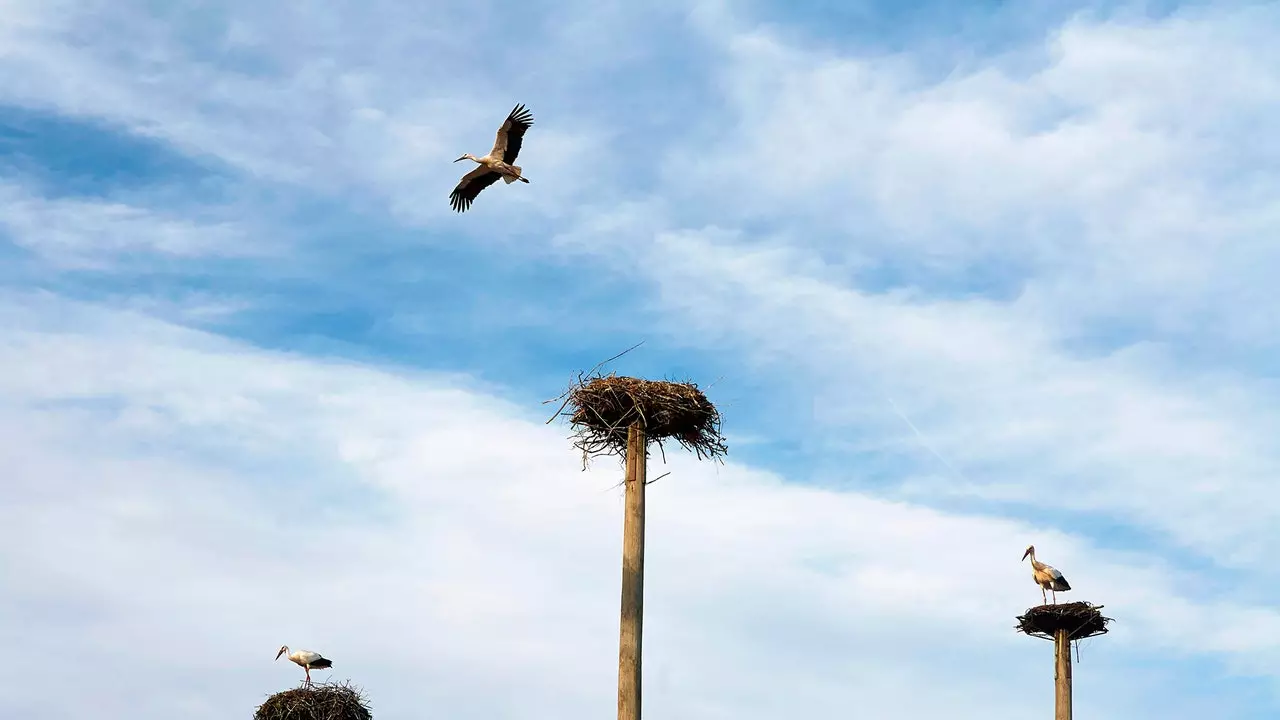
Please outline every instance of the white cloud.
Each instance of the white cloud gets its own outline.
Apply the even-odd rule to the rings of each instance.
[[[532,57],[520,43],[496,58],[488,45],[475,42],[498,27],[467,27],[480,7],[462,15],[442,4],[413,9],[389,1],[329,6],[321,13],[229,1],[203,21],[159,17],[139,7],[78,2],[59,7],[28,4],[22,17],[0,20],[15,40],[0,59],[0,93],[9,103],[105,120],[133,133],[159,138],[194,156],[215,159],[247,174],[332,195],[342,194],[355,205],[372,198],[387,205],[400,220],[413,224],[436,223],[452,215],[446,196],[464,170],[448,162],[463,152],[486,153],[515,94],[548,95],[551,87],[537,74],[565,70]],[[577,161],[604,142],[597,129],[560,111],[564,101],[521,98],[541,117],[563,116],[555,123],[538,122],[537,143],[530,143],[521,158],[539,187],[543,205],[554,205],[590,187],[593,179],[581,176]],[[563,28],[559,46],[565,53],[595,38]],[[492,63],[529,76],[516,83],[484,72]],[[538,216],[541,210],[516,194],[515,206]],[[92,33],[92,43],[76,41]]]
[[[638,267],[662,267],[653,277],[665,305],[686,324],[667,333],[724,343],[726,352],[747,353],[774,371],[801,372],[808,387],[822,387],[818,431],[859,434],[868,442],[891,442],[910,433],[890,405],[896,401],[949,463],[971,470],[962,486],[950,472],[937,482],[904,480],[916,497],[957,495],[1019,501],[1047,509],[1078,509],[1116,516],[1167,534],[1180,544],[1229,564],[1253,562],[1275,551],[1272,528],[1280,508],[1266,498],[1278,461],[1267,440],[1276,426],[1265,399],[1268,385],[1241,373],[1202,373],[1173,368],[1166,348],[1151,344],[1100,356],[1079,356],[1023,306],[981,301],[930,302],[864,292],[792,270],[779,253],[753,254],[742,246],[685,233],[660,236]],[[898,451],[933,462],[914,438]]]
[[[295,680],[296,668],[271,666],[268,654],[280,643],[317,648],[335,657],[335,675],[367,684],[382,719],[415,716],[421,703],[447,714],[526,717],[531,702],[540,714],[574,716],[608,711],[613,702],[620,500],[609,464],[583,475],[560,429],[543,427],[541,416],[444,379],[266,353],[170,326],[57,301],[8,297],[6,313],[15,320],[0,349],[8,373],[3,384],[4,465],[10,472],[0,537],[6,573],[5,614],[23,621],[8,630],[4,673],[21,692],[0,696],[11,713],[36,696],[24,717],[68,717],[83,703],[138,716],[220,717],[249,711],[256,698]],[[1036,589],[1016,557],[1028,539],[1071,575],[1080,598],[1104,601],[1121,621],[1106,647],[1122,657],[1142,656],[1155,636],[1181,652],[1213,652],[1252,671],[1269,672],[1280,620],[1264,608],[1201,604],[1177,595],[1175,575],[1143,558],[1109,558],[1080,539],[1005,520],[955,515],[855,494],[799,487],[735,463],[702,466],[682,457],[651,494],[646,654],[650,711],[677,717],[772,717],[783,701],[799,715],[827,715],[853,701],[871,718],[939,712],[1015,718],[1044,703],[1048,647],[1013,634],[1011,617],[1036,600]],[[1125,697],[1124,685],[1085,665],[1077,682],[1082,695]],[[986,658],[956,669],[938,657],[969,648]],[[65,685],[65,651],[95,670]],[[920,677],[932,677],[929,694],[905,692]],[[1206,635],[1211,618],[1236,618]],[[1026,680],[1026,691],[1008,692],[1007,683]]]
[[[645,272],[675,323],[661,326],[671,337],[742,354],[776,379],[799,372],[802,380],[787,392],[821,387],[812,418],[821,433],[859,436],[861,442],[937,468],[933,478],[904,477],[898,487],[914,499],[1016,501],[1029,512],[1079,511],[1132,524],[1230,567],[1255,563],[1278,550],[1273,528],[1280,511],[1269,490],[1280,460],[1272,448],[1274,389],[1266,377],[1214,357],[1187,364],[1187,353],[1233,340],[1269,348],[1271,281],[1275,213],[1265,195],[1213,189],[1212,179],[1227,172],[1254,174],[1256,187],[1280,186],[1272,169],[1245,163],[1235,130],[1264,141],[1264,130],[1247,122],[1276,104],[1274,48],[1254,29],[1276,18],[1269,10],[1251,9],[1141,23],[1074,21],[1048,40],[1046,65],[1028,72],[992,64],[929,83],[913,76],[907,58],[840,57],[786,46],[762,29],[724,33],[730,23],[706,23],[731,60],[723,74],[731,114],[721,143],[700,156],[672,156],[669,195],[592,215],[560,238],[560,245]],[[992,262],[1002,264],[1014,296],[959,297],[953,286]],[[921,427],[926,441],[967,477],[941,468],[892,409],[895,402]],[[885,292],[862,279],[886,266],[905,268],[903,285]],[[701,203],[715,225],[679,227],[685,205]],[[1129,59],[1107,83],[1093,51]],[[781,225],[775,234],[737,229],[763,222]],[[1205,108],[1193,100],[1201,90],[1215,101]],[[1217,153],[1224,143],[1238,150],[1226,160]]]
[[[763,29],[724,31],[732,22],[705,22],[707,38],[723,48],[724,132],[712,147],[681,148],[667,176],[671,193],[715,208],[716,223],[774,219],[792,227],[800,214],[807,229],[792,239],[835,258],[904,266],[917,291],[931,292],[927,278],[963,278],[986,272],[1004,273],[1029,295],[1050,294],[1043,312],[1077,329],[1119,317],[1154,323],[1160,331],[1189,334],[1188,316],[1237,342],[1253,342],[1244,331],[1265,322],[1248,308],[1262,299],[1270,282],[1259,268],[1276,264],[1274,244],[1267,241],[1276,225],[1274,154],[1267,121],[1280,107],[1280,60],[1268,36],[1277,19],[1272,8],[1258,6],[1182,12],[1162,21],[1075,19],[1035,47],[1000,58],[969,60],[941,80],[921,75],[912,56],[839,55],[787,45]]]
[[[116,201],[41,197],[15,182],[2,182],[0,186],[0,226],[15,244],[32,252],[54,267],[64,269],[111,267],[133,255],[145,254],[188,258],[206,256],[239,257],[265,256],[280,251],[280,242],[274,238],[249,237],[250,231],[245,223],[229,219],[197,219],[188,214],[160,211]]]

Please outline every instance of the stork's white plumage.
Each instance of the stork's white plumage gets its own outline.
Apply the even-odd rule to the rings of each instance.
[[[522,103],[513,109],[497,132],[494,145],[488,154],[478,158],[467,152],[453,162],[469,159],[479,164],[461,179],[450,195],[450,202],[453,209],[460,213],[468,209],[481,191],[501,178],[508,184],[518,181],[529,183],[523,176],[521,167],[513,164],[521,149],[524,134],[533,123],[532,113]]]
[[[1041,586],[1044,602],[1048,605],[1048,599],[1045,593],[1046,589],[1052,592],[1055,605],[1056,603],[1056,591],[1071,591],[1071,586],[1061,572],[1052,566],[1037,561],[1035,557],[1035,549],[1033,545],[1027,548],[1022,558],[1024,560],[1030,557],[1033,570],[1033,577],[1036,583]]]
[[[277,660],[288,652],[288,659],[298,665],[304,668],[306,675],[306,683],[311,684],[310,669],[314,668],[319,669],[324,669],[332,667],[332,661],[323,657],[318,653],[306,650],[299,650],[289,653],[289,649],[287,645],[281,647],[275,659]]]

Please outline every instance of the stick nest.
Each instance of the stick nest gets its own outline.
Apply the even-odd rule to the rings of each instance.
[[[661,449],[664,440],[673,439],[683,447],[694,452],[700,458],[720,458],[728,452],[721,432],[721,418],[717,409],[693,382],[651,381],[612,374],[581,377],[562,397],[564,402],[557,414],[567,416],[573,429],[574,447],[583,451],[584,465],[589,458],[604,455],[617,455],[625,459],[629,425],[638,420],[646,430],[646,439],[656,441]]]
[[[371,712],[361,691],[349,683],[320,683],[288,690],[271,696],[255,711],[254,720],[372,720]]]
[[[1025,634],[1046,639],[1054,639],[1056,631],[1066,629],[1071,641],[1108,633],[1107,624],[1113,620],[1104,616],[1099,612],[1103,606],[1094,606],[1087,602],[1074,602],[1063,604],[1050,604],[1033,607],[1017,618],[1018,622],[1017,629]]]

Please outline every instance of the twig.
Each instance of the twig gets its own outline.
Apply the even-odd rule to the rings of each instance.
[[[600,362],[590,370],[585,373],[586,376],[590,376],[597,370],[604,365],[623,356],[644,344],[644,339],[638,343],[612,357]]]
[[[648,480],[645,484],[646,486],[657,482],[659,480],[671,474],[671,471],[669,471],[652,480]]]

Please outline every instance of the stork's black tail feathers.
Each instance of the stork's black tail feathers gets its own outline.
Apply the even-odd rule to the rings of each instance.
[[[311,669],[327,669],[332,667],[332,662],[328,659],[321,659],[316,661],[309,664]]]
[[[1071,590],[1071,586],[1063,576],[1059,578],[1055,579],[1051,585],[1051,589],[1055,591],[1067,591]]]

